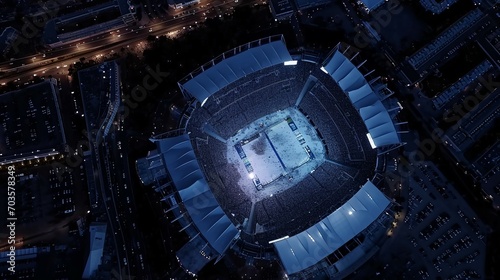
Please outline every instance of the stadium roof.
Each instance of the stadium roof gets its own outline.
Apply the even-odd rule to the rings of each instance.
[[[349,100],[350,98],[351,102],[357,110],[361,109],[363,107],[368,106],[374,103],[379,100],[377,96],[374,93],[372,89],[369,84],[365,83],[364,85],[357,89],[348,92]]]
[[[316,6],[330,2],[329,0],[295,0],[296,4],[299,9],[304,9]]]
[[[381,101],[379,96],[372,88],[358,68],[345,56],[337,49],[321,69],[330,75],[339,85],[348,96],[352,104],[359,112],[369,132],[374,147],[378,147],[400,143],[400,139],[396,128],[387,110]]]
[[[368,85],[367,91],[373,93],[373,90],[369,86],[366,80],[363,75],[355,65],[345,56],[337,49],[329,59],[327,63],[323,66],[323,70],[327,72],[339,85],[342,89],[346,92],[357,90]]]
[[[203,102],[210,96],[224,87],[241,78],[256,71],[281,63],[292,60],[291,56],[286,47],[284,40],[283,39],[263,44],[265,42],[258,40],[258,46],[249,48],[243,51],[226,58],[195,76],[186,82],[180,84],[180,86],[199,101]],[[234,53],[253,44],[253,42],[246,45],[236,48],[232,52]]]
[[[317,263],[335,251],[366,228],[377,219],[389,204],[389,200],[374,186],[372,182],[368,181],[356,194],[343,205],[324,219],[308,229],[294,236],[273,243],[287,273],[292,274],[303,270]]]
[[[188,135],[185,134],[180,136],[158,140],[157,145],[162,155],[167,168],[177,190],[191,218],[198,229],[213,249],[215,249],[221,255],[239,232],[226,215],[216,200],[207,183],[201,170]]]

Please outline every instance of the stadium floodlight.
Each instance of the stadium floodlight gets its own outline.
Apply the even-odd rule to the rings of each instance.
[[[402,104],[398,101],[397,103],[400,109],[402,110],[403,108]]]
[[[252,172],[248,174],[248,176],[250,179],[254,179],[255,178],[255,174]]]
[[[207,98],[205,98],[201,104],[201,107],[203,107],[203,106],[206,102],[208,100],[208,96]]]
[[[372,148],[373,149],[377,148],[372,138],[370,133],[367,133],[366,135],[370,144]]]
[[[320,69],[320,71],[321,69],[324,73],[329,74],[328,72],[324,67],[323,65]]]
[[[286,66],[297,65],[298,61],[296,60],[292,60],[290,61],[285,61],[284,64]]]
[[[268,243],[270,244],[280,241],[290,238],[289,237],[288,235],[274,240],[269,241]]]

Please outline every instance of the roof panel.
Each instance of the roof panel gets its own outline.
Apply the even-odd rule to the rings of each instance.
[[[225,79],[228,84],[232,81],[233,81],[239,78],[238,77],[234,71],[230,66],[231,65],[227,64],[225,65],[221,65],[220,70]]]
[[[210,235],[216,236],[217,238],[220,236],[220,232],[223,232],[220,227],[225,228],[228,226],[223,223],[220,223],[221,219],[222,219],[227,216],[221,211],[220,212],[220,207],[214,207],[212,208],[205,208],[209,210],[210,210],[206,216],[202,218],[203,224],[207,225],[207,227],[203,229],[205,232],[210,233]]]
[[[336,71],[347,59],[343,54],[338,51],[336,51],[330,60],[324,66],[325,70],[329,73],[332,73]]]
[[[351,101],[351,102],[357,110],[358,110],[363,107],[368,106],[372,104],[379,99],[377,97],[374,93],[372,89],[369,84],[366,83],[358,89],[348,92],[348,95]]]
[[[208,191],[208,187],[205,184],[202,178],[196,181],[192,184],[187,187],[183,189],[178,188],[179,193],[185,202],[192,199],[207,191]]]
[[[361,73],[357,68],[354,68],[348,75],[341,80],[339,82],[340,87],[345,91],[347,92],[358,89],[363,86],[367,84],[367,83],[364,77]]]
[[[339,68],[329,75],[333,76],[332,77],[337,83],[345,77],[353,70],[355,69],[355,67],[350,61],[346,59]]]
[[[253,54],[253,58],[260,69],[262,69],[268,67],[272,65],[272,63],[268,56],[266,54],[262,49],[258,49],[260,50],[256,50]]]
[[[392,145],[400,143],[399,137],[397,133],[398,132],[389,132],[391,133],[387,133],[379,135],[377,135],[374,139],[373,137],[374,144],[378,147],[383,146]]]
[[[371,11],[375,9],[384,3],[384,1],[382,0],[361,0],[361,1],[366,8]]]
[[[356,67],[353,67],[343,78],[338,81],[339,85],[344,85],[340,87],[343,88],[346,92],[348,87],[349,88],[350,88],[354,82],[355,83],[358,79],[358,78],[363,76]]]

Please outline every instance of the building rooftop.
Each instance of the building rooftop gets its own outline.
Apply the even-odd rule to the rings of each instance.
[[[26,88],[6,93],[0,96],[0,164],[3,164],[42,157],[50,155],[54,155],[64,148],[66,140],[60,112],[57,89],[53,83],[49,81],[45,81],[40,83],[32,85]]]
[[[101,259],[103,254],[105,238],[107,227],[106,223],[92,223],[89,228],[90,236],[90,251],[84,271],[82,275],[82,279],[90,279],[101,263]]]
[[[292,14],[294,10],[291,1],[293,0],[271,0],[270,2],[270,6],[272,11],[275,18],[279,18],[288,16]]]

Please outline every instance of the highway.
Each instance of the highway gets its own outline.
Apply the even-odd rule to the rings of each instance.
[[[137,207],[135,203],[134,188],[132,184],[127,152],[128,148],[128,140],[123,128],[124,124],[124,116],[120,114],[115,123],[116,128],[111,138],[108,143],[109,146],[118,148],[112,150],[109,157],[115,161],[113,164],[113,170],[115,185],[111,189],[113,198],[113,202],[119,213],[119,219],[122,226],[121,234],[124,236],[122,246],[126,248],[128,257],[127,261],[129,266],[130,275],[140,276],[144,279],[149,279],[147,275],[151,275],[148,264],[144,259],[146,255],[143,234],[137,230],[137,225],[139,217],[136,212]]]
[[[114,52],[119,52],[121,48],[126,48],[146,41],[147,35],[158,36],[166,35],[172,37],[201,23],[206,19],[220,16],[224,13],[231,13],[235,6],[252,5],[263,1],[254,0],[250,1],[239,1],[236,3],[233,1],[224,1],[221,3],[216,3],[222,1],[211,1],[214,3],[205,5],[199,4],[190,9],[189,13],[177,15],[165,20],[154,19],[148,26],[142,26],[123,28],[98,35],[66,45],[49,50],[42,54],[34,55],[7,61],[0,64],[0,72],[4,73],[0,78],[0,85],[4,85],[11,80],[17,80],[21,82],[32,78],[34,74],[41,76],[46,76],[55,72],[61,72],[58,69],[66,67],[78,61],[82,57],[89,59],[99,57],[104,54],[111,54]]]
[[[123,138],[123,130],[124,120],[123,115],[118,115],[111,119],[108,114],[101,120],[99,120],[99,130],[96,139],[92,139],[93,153],[97,159],[96,164],[97,171],[94,175],[100,184],[100,190],[109,224],[112,238],[114,243],[117,265],[120,273],[116,275],[120,280],[127,276],[135,276],[142,275],[141,279],[151,279],[146,276],[150,274],[147,267],[143,264],[143,250],[141,245],[144,241],[140,232],[135,231],[136,227],[135,223],[138,217],[135,214],[136,207],[134,203],[134,198],[131,184],[126,151],[122,150],[121,137]],[[120,98],[120,91],[116,90],[109,94],[110,104]],[[105,127],[108,123],[112,125],[111,130],[109,134],[101,133],[103,127]]]
[[[113,52],[119,52],[122,47],[126,48],[131,45],[137,44],[145,40],[148,35],[158,36],[165,35],[173,36],[175,31],[182,29],[187,24],[194,24],[196,16],[191,16],[191,20],[177,20],[174,24],[173,22],[167,26],[160,24],[152,28],[158,31],[149,32],[150,28],[136,29],[130,28],[123,30],[119,30],[95,37],[86,42],[82,42],[59,49],[54,50],[46,54],[45,58],[41,57],[27,58],[16,60],[13,68],[6,70],[1,70],[5,73],[0,80],[0,85],[14,79],[22,79],[30,78],[35,74],[43,76],[47,70],[53,70],[60,71],[59,69],[78,61],[82,56],[88,60],[103,54],[109,54]]]

